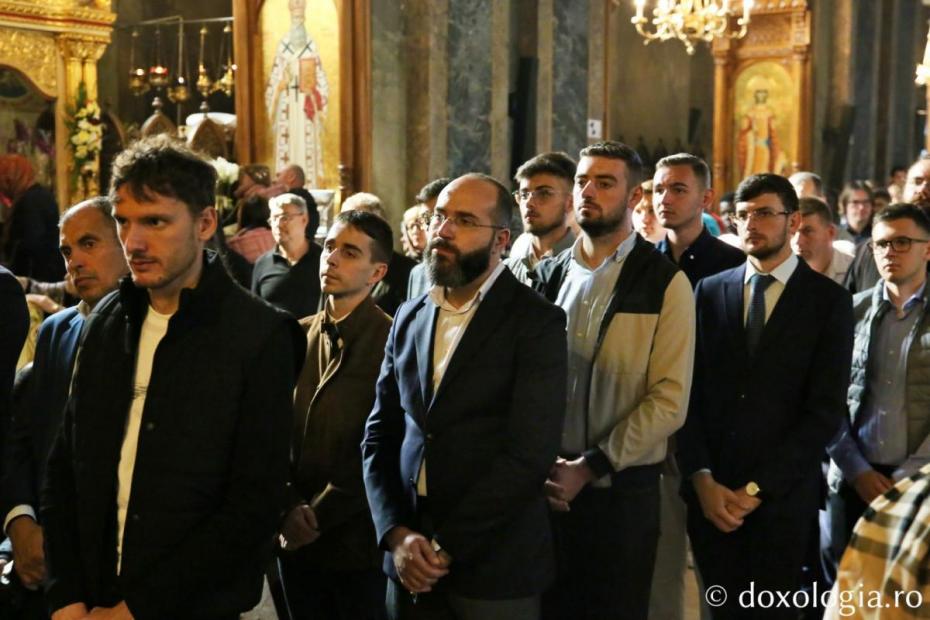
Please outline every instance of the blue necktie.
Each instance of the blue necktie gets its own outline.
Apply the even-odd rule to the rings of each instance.
[[[764,292],[775,279],[772,275],[755,273],[751,276],[749,282],[750,288],[749,307],[746,325],[747,347],[750,357],[752,357],[760,340],[765,323],[766,310]]]

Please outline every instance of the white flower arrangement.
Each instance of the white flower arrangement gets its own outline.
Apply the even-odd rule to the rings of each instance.
[[[228,161],[224,158],[220,157],[213,160],[212,163],[217,173],[218,178],[217,181],[221,186],[231,187],[238,179],[239,173],[239,165]]]
[[[80,178],[97,174],[99,170],[99,164],[98,157],[102,149],[103,126],[101,122],[101,111],[97,103],[87,98],[86,86],[83,82],[79,84],[76,102],[76,108],[68,124],[70,138],[69,143],[72,150],[74,164],[72,170],[72,179],[76,186]]]

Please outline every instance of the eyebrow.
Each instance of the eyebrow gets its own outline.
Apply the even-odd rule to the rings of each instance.
[[[453,211],[452,213],[460,217],[464,216],[469,217],[476,219],[480,217],[473,213],[466,211],[459,211]],[[447,208],[438,206],[433,210],[440,212],[445,213],[449,210]]]
[[[86,233],[80,237],[76,243],[80,244],[90,240],[100,240],[101,237],[93,233]]]

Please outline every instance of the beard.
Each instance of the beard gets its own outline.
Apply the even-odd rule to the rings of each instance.
[[[576,210],[576,219],[579,226],[590,238],[597,238],[611,234],[617,231],[621,226],[626,216],[626,208],[621,208],[615,216],[608,216],[602,208],[600,219],[592,219],[578,216],[578,212]]]
[[[462,253],[447,241],[441,238],[436,238],[429,241],[423,255],[423,260],[430,280],[433,284],[450,288],[457,288],[468,284],[485,272],[490,264],[491,252],[494,242],[493,238],[487,247],[465,253]],[[431,251],[438,248],[446,250],[454,254],[450,260]]]
[[[787,230],[778,238],[772,239],[771,243],[769,243],[762,247],[754,250],[747,251],[748,254],[762,261],[774,256],[781,252],[785,245],[789,243]]]
[[[560,218],[551,222],[545,223],[525,224],[525,231],[537,237],[542,237],[564,226],[562,218]]]

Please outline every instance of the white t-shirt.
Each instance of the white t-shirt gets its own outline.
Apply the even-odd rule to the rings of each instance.
[[[118,573],[121,567],[123,534],[126,521],[139,436],[146,397],[151,375],[154,355],[158,345],[166,333],[171,315],[160,314],[149,306],[141,331],[136,362],[133,390],[133,398],[122,444],[118,469],[118,488],[117,501],[118,533],[117,549],[118,555]]]

